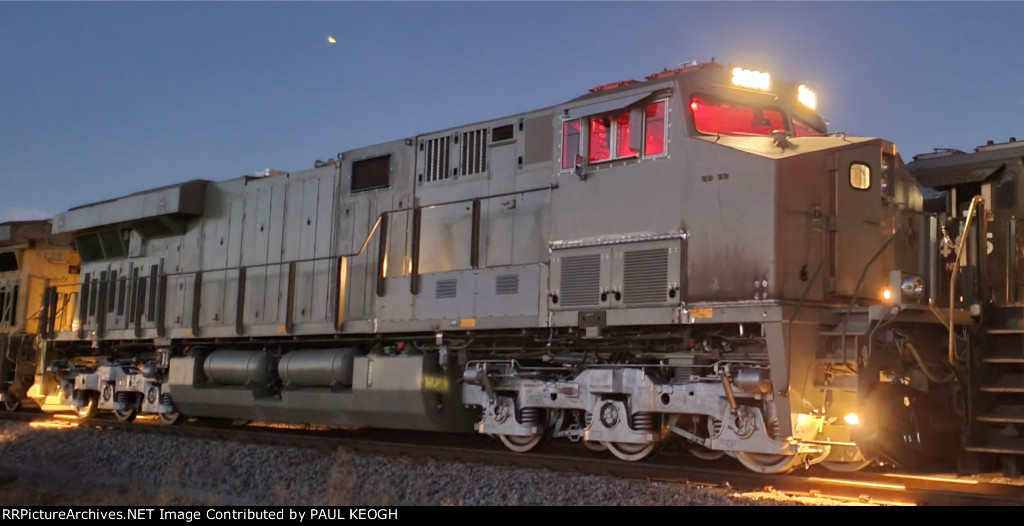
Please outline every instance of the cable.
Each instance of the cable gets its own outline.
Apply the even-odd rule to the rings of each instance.
[[[919,367],[929,380],[935,383],[947,383],[955,378],[955,373],[951,371],[948,377],[940,379],[932,375],[917,350],[911,342],[906,341],[901,344],[901,347],[908,349],[917,362]]]

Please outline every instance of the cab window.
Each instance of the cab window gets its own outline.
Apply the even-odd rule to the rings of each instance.
[[[659,101],[618,111],[613,113],[580,118],[563,122],[562,147],[562,169],[570,169],[575,166],[577,155],[585,155],[589,163],[599,163],[613,160],[665,154],[666,148],[666,136],[665,101]],[[585,151],[581,151],[581,142],[585,147]],[[641,148],[642,152],[633,147]]]
[[[824,135],[824,132],[814,128],[810,125],[794,117],[793,122],[795,136],[799,137],[820,135]]]
[[[786,129],[785,122],[782,112],[773,108],[755,106],[720,100],[698,95],[691,100],[690,108],[694,116],[694,121],[697,131],[704,134],[719,135],[750,135],[769,136],[773,131]]]

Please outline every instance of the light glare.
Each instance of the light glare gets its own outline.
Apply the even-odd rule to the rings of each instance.
[[[882,290],[882,294],[884,299],[886,300],[890,300],[891,298],[891,291],[887,288]]]
[[[860,424],[859,416],[855,413],[849,413],[842,418],[848,425],[855,426]]]
[[[810,109],[815,110],[817,103],[816,93],[803,84],[798,87],[798,100]]]
[[[770,76],[767,72],[763,72],[736,67],[732,71],[732,83],[737,86],[765,91],[769,90],[770,86]]]

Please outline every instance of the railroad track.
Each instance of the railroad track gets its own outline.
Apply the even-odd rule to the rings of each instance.
[[[382,455],[540,469],[695,485],[741,492],[776,492],[791,497],[819,499],[823,502],[883,505],[1024,505],[1024,485],[1007,484],[945,474],[913,474],[893,472],[867,472],[839,474],[816,467],[783,476],[752,473],[727,458],[716,462],[703,462],[678,452],[666,452],[643,462],[629,463],[592,452],[570,443],[550,443],[526,454],[509,452],[496,440],[477,435],[397,432],[386,430],[345,430],[326,427],[249,423],[242,425],[226,421],[189,421],[177,426],[165,426],[155,419],[141,419],[131,423],[123,423],[111,418],[99,417],[84,421],[39,413],[2,413],[1,419],[27,422],[32,427],[78,427],[121,432],[169,434],[183,437],[334,450],[341,448]]]

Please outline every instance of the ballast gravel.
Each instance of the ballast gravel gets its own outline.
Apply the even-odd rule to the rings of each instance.
[[[0,505],[243,505],[372,506],[393,505],[460,506],[717,505],[780,505],[806,503],[775,494],[743,495],[727,489],[530,469],[382,456],[341,449],[331,452],[310,448],[259,444],[69,427],[32,427],[27,422],[0,421]]]

